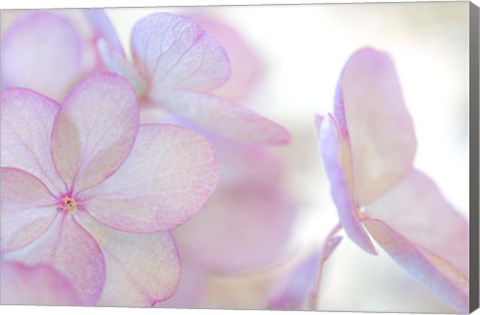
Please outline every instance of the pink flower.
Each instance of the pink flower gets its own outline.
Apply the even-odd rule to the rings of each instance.
[[[36,265],[29,267],[20,263],[8,262],[2,262],[1,266],[2,276],[0,279],[1,286],[0,297],[1,304],[24,304],[47,305],[75,305],[80,303],[71,284],[59,273],[54,269],[46,265]]]
[[[98,68],[100,71],[103,67],[96,53],[96,42],[98,38],[108,41],[109,45],[121,50],[121,46],[113,27],[102,9],[90,9],[86,10],[64,10],[56,12],[42,11],[24,14],[15,19],[2,36],[1,45],[1,88],[18,87],[28,88],[39,92],[57,101],[61,102],[72,86],[81,79]]]
[[[113,74],[100,74],[88,78],[74,87],[61,106],[40,94],[26,89],[14,88],[3,91],[1,98],[1,243],[2,257],[7,261],[18,261],[27,265],[46,264],[58,270],[71,284],[81,303],[118,306],[151,305],[172,295],[178,285],[180,270],[179,258],[170,230],[184,223],[200,209],[215,189],[219,174],[218,166],[213,152],[205,138],[191,131],[177,126],[157,124],[138,125],[138,107],[135,94],[126,80]]]
[[[400,86],[393,64],[388,55],[372,49],[363,49],[356,52],[348,61],[339,79],[333,115],[329,114],[325,117],[317,117],[320,151],[331,186],[331,193],[344,229],[349,237],[364,250],[372,254],[376,253],[369,235],[400,265],[438,297],[458,311],[468,311],[468,223],[448,203],[434,183],[424,174],[412,167],[417,143],[412,120],[404,104]]]
[[[222,86],[229,79],[231,71],[228,57],[220,43],[189,18],[166,13],[158,13],[147,16],[136,23],[132,31],[131,44],[133,63],[128,62],[124,55],[104,41],[99,41],[98,48],[103,61],[109,71],[122,75],[130,81],[142,103],[152,103],[180,118],[198,127],[204,131],[242,142],[266,144],[284,144],[289,142],[290,136],[287,130],[272,121],[253,112],[244,107],[233,104],[228,101],[208,93]]]

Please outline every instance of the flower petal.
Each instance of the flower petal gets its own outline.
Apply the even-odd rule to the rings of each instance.
[[[44,184],[37,178],[23,171],[17,169],[0,167],[1,217],[1,251],[12,250],[23,246],[31,242],[40,236],[52,223],[57,213],[57,201]]]
[[[469,229],[467,221],[447,202],[438,188],[432,180],[420,171],[413,170],[391,190],[373,203],[367,206],[367,214],[369,218],[381,220],[413,242],[432,252],[436,255],[448,261],[465,275],[469,275]]]
[[[287,144],[290,140],[290,134],[285,128],[276,123],[253,112],[244,107],[232,104],[227,101],[208,94],[185,91],[173,91],[167,92],[155,91],[153,98],[162,108],[198,126],[207,132],[211,132],[225,138],[247,143],[266,144]]]
[[[123,165],[109,178],[104,182],[80,195],[88,212],[103,224],[129,232],[153,232],[161,230],[169,230],[182,224],[200,209],[216,188],[219,175],[218,166],[212,149],[205,138],[187,129],[170,125],[144,125],[140,127],[137,139],[130,155]]]
[[[38,264],[46,264],[58,270],[72,285],[82,305],[91,305],[95,304],[101,294],[105,279],[105,263],[103,255],[100,248],[97,243],[87,231],[77,224],[72,215],[66,213],[57,217],[51,227],[40,237],[33,242],[26,246],[11,252],[5,252],[3,258],[7,260],[15,260],[30,266]]]
[[[214,36],[224,48],[228,54],[231,64],[231,70],[232,74],[228,82],[219,88],[215,89],[214,94],[233,101],[243,99],[251,93],[254,87],[258,82],[260,76],[261,66],[260,61],[256,53],[253,49],[233,26],[214,18],[209,15],[200,13],[196,12],[188,13],[187,16],[191,18],[201,26],[206,31]]]
[[[330,182],[331,194],[339,215],[340,221],[348,236],[359,246],[366,251],[372,254],[376,254],[375,250],[371,241],[361,224],[349,191],[346,175],[341,161],[347,158],[343,156],[347,153],[340,147],[347,144],[342,143],[343,139],[341,137],[334,117],[329,113],[321,122],[319,130],[319,148],[327,175]]]
[[[54,269],[46,265],[37,265],[29,267],[17,262],[8,262],[6,261],[1,263],[1,275],[0,280],[1,284],[0,297],[1,304],[18,304],[23,305],[27,304],[40,305],[78,305],[80,302],[71,284],[59,273]]]
[[[3,91],[1,95],[0,110],[1,121],[0,126],[1,166],[5,167],[18,168],[31,174],[41,180],[48,188],[53,193],[57,195],[66,191],[65,185],[58,176],[54,166],[50,151],[51,135],[56,114],[60,108],[55,102],[35,92],[29,90],[16,88],[10,88]]]
[[[199,213],[184,225],[174,231],[174,235],[181,251],[182,257],[187,258],[195,264],[214,272],[229,273],[248,270],[271,263],[283,254],[288,241],[295,217],[296,209],[286,197],[281,185],[282,178],[281,173],[282,169],[279,161],[272,155],[258,147],[222,144],[214,148],[219,160],[222,175],[218,188]]]
[[[115,29],[107,15],[103,9],[90,8],[82,10],[82,11],[90,27],[94,34],[94,40],[102,39],[107,42],[110,47],[123,56],[125,55],[122,45],[115,30]]]
[[[133,58],[135,63],[140,70],[150,81],[152,88],[156,90],[177,88],[201,91],[209,90],[220,86],[226,82],[230,75],[230,66],[228,58],[225,52],[218,42],[189,18],[166,13],[157,13],[148,16],[137,22],[133,28],[131,41]]]
[[[102,39],[97,40],[97,48],[99,55],[108,71],[115,73],[126,78],[130,83],[134,89],[137,95],[140,96],[144,94],[147,88],[147,83],[138,71],[136,67],[132,64],[128,62],[124,55],[123,55],[109,45],[109,43]]]
[[[436,296],[459,312],[468,313],[469,309],[469,279],[447,261],[427,250],[409,240],[397,231],[381,220],[367,219],[365,225],[372,236],[389,255],[403,268],[419,281]]]
[[[82,54],[82,42],[81,37],[68,20],[58,15],[47,12],[36,12],[24,16],[14,22],[2,37],[1,50],[1,67],[2,87],[11,86],[29,88],[40,92],[59,101],[61,101],[71,85],[83,73]]]
[[[104,253],[107,272],[103,291],[97,305],[104,306],[152,306],[157,302],[169,298],[176,290],[180,277],[180,263],[174,240],[169,232],[159,232],[152,234],[138,234],[128,233],[107,227],[99,223],[88,214],[84,212],[77,215],[79,222],[97,241]]]
[[[89,77],[74,88],[67,97],[56,118],[52,136],[52,153],[57,171],[70,188],[75,187],[76,193],[100,183],[113,173],[126,159],[133,145],[138,129],[138,110],[135,94],[126,80],[113,74],[100,74]]]
[[[348,130],[352,153],[354,169],[354,181],[360,204],[367,204],[384,193],[412,168],[416,145],[413,122],[405,106],[399,82],[392,61],[388,55],[372,49],[362,49],[355,53],[349,60],[343,70],[339,84],[335,109],[335,114],[343,134]]]

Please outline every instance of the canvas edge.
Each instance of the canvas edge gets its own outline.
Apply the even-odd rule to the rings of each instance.
[[[480,228],[479,213],[479,148],[479,123],[480,119],[479,114],[479,12],[479,8],[474,3],[470,2],[469,7],[469,55],[470,75],[469,73],[470,95],[469,99],[470,105],[470,134],[469,138],[470,146],[470,224],[470,263],[469,261],[470,269],[470,313],[479,308],[479,247],[480,243],[479,232]]]

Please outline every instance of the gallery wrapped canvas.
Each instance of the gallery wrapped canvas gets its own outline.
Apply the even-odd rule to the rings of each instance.
[[[62,9],[1,11],[1,133],[0,205],[1,223],[1,304],[281,310],[468,313],[478,308],[479,208],[478,198],[479,154],[479,10],[469,2],[396,3]]]

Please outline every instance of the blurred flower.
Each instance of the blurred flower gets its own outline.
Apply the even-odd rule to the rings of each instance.
[[[61,106],[40,94],[26,89],[12,88],[3,91],[1,101],[1,240],[2,258],[8,261],[17,261],[28,265],[45,264],[53,267],[69,281],[82,304],[141,306],[151,305],[172,295],[178,284],[180,273],[180,262],[170,230],[182,224],[198,211],[215,189],[218,179],[218,166],[211,147],[203,137],[187,129],[175,126],[158,124],[138,125],[138,107],[135,95],[127,81],[113,74],[102,74],[90,77],[75,86]]]
[[[348,236],[363,249],[372,254],[376,253],[372,243],[365,229],[392,258],[438,297],[458,311],[468,311],[468,223],[448,203],[434,183],[424,174],[413,168],[416,142],[412,120],[404,104],[399,82],[392,62],[388,55],[372,49],[363,49],[358,51],[349,59],[339,79],[333,115],[329,114],[325,117],[317,117],[320,150],[326,172],[330,181],[333,200],[337,208],[341,223]]]
[[[1,88],[16,87],[28,88],[39,92],[57,101],[61,102],[67,93],[74,84],[93,71],[103,69],[96,52],[95,44],[98,38],[108,41],[111,46],[119,50],[121,46],[112,25],[102,9],[88,9],[86,10],[64,10],[57,12],[40,11],[20,15],[9,12],[16,17],[2,35],[1,44]]]
[[[198,265],[221,274],[244,271],[269,264],[280,257],[284,252],[295,217],[295,208],[284,190],[281,164],[273,155],[261,148],[247,145],[227,144],[217,145],[213,146],[220,164],[221,176],[218,188],[213,196],[205,205],[204,209],[192,220],[178,229],[174,233],[183,257],[187,256]]]
[[[290,310],[317,310],[318,296],[320,292],[321,276],[323,269],[323,265],[333,252],[343,238],[335,234],[340,230],[341,226],[337,225],[332,230],[326,238],[321,248],[312,251],[303,257],[303,259],[293,265],[283,276],[285,283],[284,285],[277,285],[280,289],[270,298],[269,309]]]
[[[290,136],[286,129],[270,120],[242,107],[208,93],[226,83],[231,74],[229,58],[220,43],[189,18],[166,13],[158,13],[147,16],[136,23],[132,31],[131,44],[133,63],[128,62],[123,54],[105,41],[99,40],[98,45],[99,53],[108,70],[126,77],[130,81],[142,103],[147,104],[152,103],[203,130],[223,137],[243,142],[265,144],[284,144],[289,142]]]
[[[24,304],[47,305],[75,305],[80,303],[71,284],[59,273],[54,269],[46,265],[35,265],[30,267],[20,263],[8,262],[2,262],[1,267],[2,275],[0,279],[1,284],[0,297],[0,304]]]

